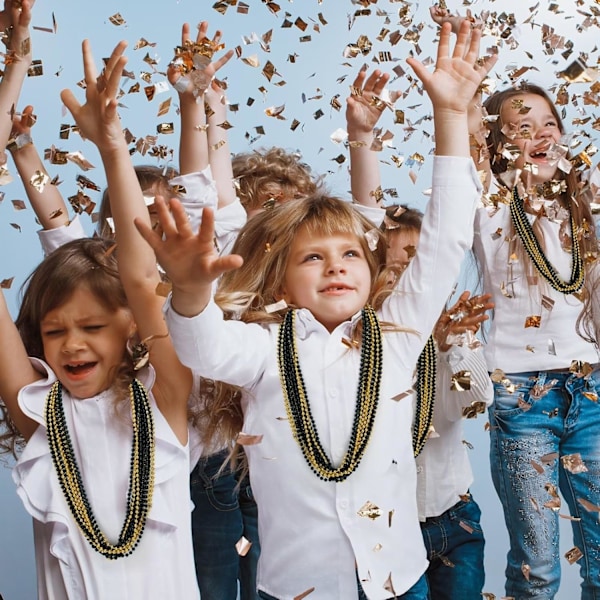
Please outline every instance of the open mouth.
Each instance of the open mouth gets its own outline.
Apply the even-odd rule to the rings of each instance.
[[[97,363],[93,362],[84,362],[82,363],[73,363],[65,365],[65,370],[70,374],[74,376],[80,376],[84,375],[93,369]]]
[[[351,290],[351,288],[347,286],[339,285],[333,285],[328,287],[321,290],[322,293],[334,293],[347,291]]]

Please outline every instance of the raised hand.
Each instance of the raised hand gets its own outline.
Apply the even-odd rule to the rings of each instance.
[[[450,23],[444,23],[441,29],[435,69],[431,74],[419,60],[411,57],[407,61],[421,81],[434,106],[434,111],[447,113],[466,114],[467,109],[480,84],[497,60],[497,55],[492,55],[479,59],[479,50],[481,35],[481,30],[471,28],[469,21],[463,21],[460,28],[454,48],[450,48],[451,27]]]
[[[171,199],[168,206],[163,198],[157,197],[155,204],[160,225],[163,233],[162,238],[147,225],[136,219],[135,224],[142,236],[154,251],[158,262],[165,271],[173,286],[173,306],[176,311],[185,316],[193,316],[202,311],[210,299],[213,282],[226,272],[241,267],[243,260],[237,255],[219,256],[214,243],[214,214],[212,209],[204,208],[200,229],[197,235],[193,233],[188,217],[181,203],[176,199]]]
[[[0,32],[7,47],[18,59],[31,59],[31,47],[29,29],[31,18],[31,10],[35,0],[5,0],[3,9],[0,13]]]
[[[22,113],[15,113],[13,117],[13,122],[11,134],[11,139],[22,135],[27,136],[31,136],[31,130],[36,121],[36,117],[34,114],[34,106],[28,105],[23,109]]]
[[[346,117],[348,133],[351,138],[355,133],[360,132],[371,133],[383,112],[387,106],[393,106],[400,94],[396,92],[386,93],[386,86],[389,80],[390,75],[375,69],[367,78],[367,68],[363,67],[359,72],[351,87],[351,95],[347,98]]]
[[[117,112],[117,95],[123,70],[127,60],[123,53],[127,45],[125,41],[119,42],[113,51],[104,69],[98,74],[89,40],[84,40],[82,46],[84,73],[84,79],[86,86],[86,102],[82,106],[77,100],[71,90],[66,89],[61,92],[61,99],[72,115],[80,129],[82,136],[92,141],[98,148],[101,153],[115,149],[125,143],[121,124]]]
[[[198,25],[198,33],[194,43],[190,38],[190,26],[186,22],[182,28],[182,45],[176,49],[176,55],[169,65],[167,72],[168,79],[178,92],[181,97],[196,98],[202,95],[211,84],[218,70],[228,62],[234,54],[233,49],[227,52],[214,62],[212,60],[213,55],[223,47],[220,43],[222,34],[218,29],[211,40],[206,35],[208,28],[208,22],[204,21]]]
[[[475,334],[479,329],[482,323],[489,318],[486,312],[494,308],[494,304],[491,300],[491,294],[484,294],[471,297],[469,291],[464,291],[454,305],[443,313],[438,320],[434,329],[434,336],[440,350],[445,351],[449,350],[448,336],[455,336],[469,332]]]

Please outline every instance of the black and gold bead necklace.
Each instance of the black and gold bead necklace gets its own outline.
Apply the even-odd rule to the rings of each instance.
[[[58,381],[54,383],[46,399],[45,414],[48,441],[53,462],[63,493],[72,515],[87,540],[94,549],[108,559],[116,559],[130,555],[136,548],[141,538],[152,503],[154,484],[154,458],[155,453],[154,424],[152,411],[146,388],[135,378],[129,388],[133,435],[130,474],[125,521],[116,544],[109,542],[105,534],[100,530],[86,493],[67,425],[62,398],[62,384]]]
[[[378,404],[382,372],[383,353],[381,328],[376,313],[372,307],[368,306],[362,310],[362,333],[359,377],[354,418],[348,448],[339,466],[334,467],[319,439],[299,364],[295,331],[296,311],[290,310],[285,316],[279,330],[278,345],[278,364],[285,406],[292,432],[311,470],[322,480],[340,482],[348,478],[357,468],[363,456],[371,436]]]
[[[510,206],[510,213],[514,228],[527,253],[539,274],[557,291],[566,294],[572,294],[581,290],[584,282],[584,264],[577,233],[577,229],[571,207],[569,207],[569,214],[571,230],[572,248],[572,264],[570,281],[564,281],[546,256],[535,234],[525,211],[523,201],[519,196],[516,186],[513,190],[513,196]]]
[[[416,403],[413,427],[413,449],[415,457],[419,455],[423,448],[429,436],[433,418],[434,404],[436,388],[436,366],[437,362],[436,349],[433,337],[430,336],[417,361],[417,374],[415,386],[416,398]]]

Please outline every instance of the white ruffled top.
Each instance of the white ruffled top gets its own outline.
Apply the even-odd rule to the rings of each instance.
[[[47,440],[44,412],[46,397],[57,377],[43,361],[32,359],[45,378],[23,388],[19,394],[19,404],[23,412],[39,424],[13,471],[17,492],[34,521],[34,534],[39,600],[69,599],[104,600],[111,598],[126,600],[178,598],[184,600],[199,600],[194,566],[191,533],[191,503],[189,497],[189,446],[180,443],[150,395],[155,425],[155,484],[152,505],[139,545],[130,556],[111,561],[96,552],[85,538],[73,518],[64,497],[53,465]],[[70,436],[87,495],[100,528],[110,540],[116,541],[124,522],[129,477],[132,436],[129,411],[117,411],[111,390],[84,400],[74,399],[63,388],[63,403]],[[139,376],[146,389],[151,390],[155,373],[150,367]]]

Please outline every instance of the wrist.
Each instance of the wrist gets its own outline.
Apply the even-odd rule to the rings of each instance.
[[[19,151],[28,146],[33,146],[33,141],[31,135],[27,133],[22,133],[8,140],[6,147],[7,150],[13,154]]]

